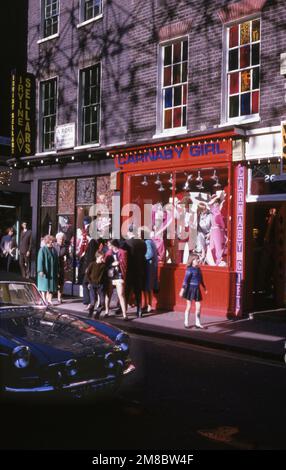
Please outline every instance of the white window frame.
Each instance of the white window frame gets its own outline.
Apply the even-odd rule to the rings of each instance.
[[[43,148],[44,143],[43,128],[43,120],[42,95],[42,85],[46,82],[53,80],[57,81],[56,82],[57,89],[56,90],[56,99],[55,128],[55,130],[57,125],[58,119],[58,105],[59,83],[59,77],[57,76],[53,76],[43,80],[39,81],[38,92],[38,97],[39,103],[38,101],[39,117],[39,128],[38,137],[39,135],[38,143],[38,147],[39,151],[38,154],[48,154],[56,152],[55,144],[55,140],[54,143],[54,147],[50,149],[47,150]]]
[[[101,4],[100,12],[96,15],[88,19],[85,19],[84,16],[85,4],[86,0],[80,0],[79,5],[79,23],[77,26],[77,28],[79,28],[89,24],[93,22],[98,20],[103,17],[103,6],[104,2],[103,0],[99,0]]]
[[[222,92],[221,115],[221,126],[237,124],[247,124],[253,122],[258,122],[261,120],[260,113],[251,114],[247,115],[239,116],[231,118],[228,117],[229,95],[228,84],[228,60],[229,56],[228,54],[229,50],[228,45],[228,31],[231,26],[238,25],[250,21],[256,20],[260,19],[260,54],[259,67],[260,71],[259,102],[260,105],[261,101],[261,47],[262,43],[261,39],[262,35],[262,24],[261,15],[254,14],[246,17],[241,18],[238,20],[230,22],[224,25],[223,32],[223,38],[222,42],[223,46],[222,77]],[[241,71],[240,67],[238,70]]]
[[[101,117],[102,109],[101,111],[102,95],[101,97],[102,91],[102,79],[103,67],[100,61],[89,65],[78,70],[78,123],[77,130],[78,128],[77,137],[78,144],[74,149],[82,149],[94,147],[100,147],[101,123]],[[82,107],[83,99],[82,76],[84,71],[91,68],[99,65],[100,70],[99,73],[100,78],[99,105],[99,111],[98,134],[98,141],[89,143],[83,143],[83,122],[82,115],[83,105]]]
[[[158,55],[159,59],[158,70],[158,83],[157,102],[157,106],[156,133],[152,138],[157,138],[163,136],[173,135],[177,135],[187,133],[188,111],[188,97],[189,75],[189,39],[187,35],[183,35],[164,42],[159,43],[158,48],[159,46]],[[187,83],[186,81],[187,89],[186,114],[186,125],[179,127],[174,127],[167,129],[162,128],[164,124],[163,107],[163,87],[164,69],[163,48],[166,46],[171,45],[177,42],[187,41],[188,54],[187,67]]]
[[[59,37],[60,25],[60,8],[61,10],[60,0],[56,0],[58,1],[58,11],[57,15],[58,19],[57,28],[57,32],[53,34],[45,36],[45,6],[46,0],[41,0],[41,38],[38,42],[38,44],[54,38]]]

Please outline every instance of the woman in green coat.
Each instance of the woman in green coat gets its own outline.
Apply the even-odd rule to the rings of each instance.
[[[37,284],[38,288],[41,293],[44,300],[47,304],[52,304],[52,296],[54,292],[57,292],[58,286],[58,256],[55,249],[53,247],[53,242],[54,240],[52,236],[48,235],[44,237],[44,246],[41,247],[38,254],[37,265]]]

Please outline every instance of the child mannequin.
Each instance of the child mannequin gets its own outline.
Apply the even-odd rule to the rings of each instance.
[[[204,287],[206,294],[207,291],[203,281],[202,275],[201,271],[199,267],[199,257],[196,255],[190,255],[189,261],[186,272],[182,288],[179,295],[186,299],[186,306],[184,322],[184,327],[189,329],[189,316],[191,308],[191,304],[194,299],[195,303],[195,327],[200,329],[204,328],[201,324],[200,320],[201,306],[201,300],[202,298],[200,290],[200,284]]]

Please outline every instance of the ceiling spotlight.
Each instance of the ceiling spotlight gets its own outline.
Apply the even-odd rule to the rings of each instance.
[[[158,185],[162,185],[162,183],[158,174],[157,177],[155,181],[155,184]]]
[[[147,177],[145,175],[144,178],[142,182],[141,181],[141,185],[145,186],[149,186],[148,185]]]
[[[203,177],[202,179],[200,171],[198,171],[198,175],[196,179],[197,182],[202,182],[203,181]]]
[[[221,183],[220,185],[219,181],[217,176],[215,182],[214,187],[216,188],[220,188],[221,187]]]
[[[217,176],[216,171],[215,169],[214,172],[212,176],[211,175],[211,180],[212,178],[215,182],[217,180]]]

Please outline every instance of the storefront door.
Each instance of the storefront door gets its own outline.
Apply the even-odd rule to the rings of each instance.
[[[285,266],[286,256],[286,202],[256,203],[247,205],[247,229],[246,252],[246,287],[245,291],[246,295],[245,303],[248,311],[276,309],[286,306],[286,271]]]

